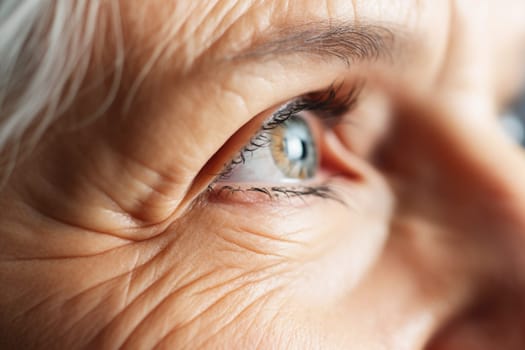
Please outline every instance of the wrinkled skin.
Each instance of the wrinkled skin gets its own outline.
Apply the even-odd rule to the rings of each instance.
[[[93,123],[53,133],[16,167],[0,196],[0,348],[207,348],[482,349],[523,349],[525,345],[525,262],[522,251],[525,246],[525,155],[499,130],[497,114],[518,91],[525,34],[525,3],[521,1],[384,1],[184,1],[156,0],[141,4],[122,2],[122,23],[127,54],[120,92],[113,106]],[[326,133],[321,149],[325,165],[339,175],[332,182],[344,203],[314,197],[269,199],[262,195],[221,195],[205,190],[222,166],[255,131],[243,126],[254,117],[291,98],[326,87],[341,77],[350,80],[357,74],[371,78],[373,90],[386,94],[397,112],[382,137],[375,135],[367,118],[378,104],[362,102],[363,131],[342,125],[337,133]],[[399,44],[408,47],[391,53],[391,59],[354,62],[348,66],[337,60],[297,54],[235,60],[224,59],[277,30],[329,19],[346,22],[386,23],[400,33]],[[167,33],[171,35],[163,55],[134,90],[133,83]],[[65,120],[80,120],[92,101],[85,95],[77,100]],[[240,143],[223,144],[235,134]],[[131,106],[125,106],[132,92]]]

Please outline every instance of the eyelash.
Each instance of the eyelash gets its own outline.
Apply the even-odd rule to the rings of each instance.
[[[284,186],[256,187],[244,188],[225,185],[217,189],[212,186],[220,179],[227,179],[235,167],[246,162],[246,154],[254,152],[258,149],[269,144],[268,132],[278,127],[294,116],[306,111],[316,112],[316,116],[326,128],[333,128],[339,124],[345,115],[355,107],[364,84],[360,82],[353,85],[349,91],[341,94],[344,84],[332,84],[325,90],[307,94],[290,102],[280,109],[267,121],[263,125],[260,130],[230,163],[226,165],[218,177],[208,187],[208,191],[219,195],[226,191],[231,194],[247,192],[266,194],[269,199],[277,199],[283,197],[290,198],[294,197],[313,196],[342,202],[330,186],[329,182],[315,186],[286,187]]]
[[[210,188],[210,191],[214,191],[217,195],[221,195],[225,190],[231,194],[252,192],[253,193],[261,193],[266,195],[270,199],[277,199],[282,197],[291,198],[295,197],[312,196],[325,199],[331,199],[344,204],[343,200],[339,198],[335,192],[329,185],[328,183],[316,186],[304,186],[296,188],[288,188],[283,186],[261,187],[257,187],[243,188],[226,185],[214,190]]]

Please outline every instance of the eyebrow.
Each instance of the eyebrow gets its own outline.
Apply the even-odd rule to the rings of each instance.
[[[294,54],[303,54],[323,58],[335,58],[340,60],[348,66],[355,61],[376,60],[383,58],[392,59],[392,53],[397,47],[396,42],[399,36],[390,27],[368,24],[315,22],[266,33],[249,47],[236,56],[235,59],[269,58]]]

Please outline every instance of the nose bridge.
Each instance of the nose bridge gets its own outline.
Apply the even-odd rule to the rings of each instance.
[[[442,139],[447,147],[443,149],[441,173],[443,178],[443,185],[452,184],[452,191],[458,191],[455,200],[466,211],[459,211],[450,215],[463,215],[462,222],[472,239],[488,239],[493,250],[502,252],[501,263],[512,268],[518,265],[522,271],[525,263],[522,252],[525,247],[525,152],[502,131],[497,118],[472,118],[450,115],[435,121],[442,124]]]
[[[417,129],[418,143],[412,143],[413,151],[419,155],[418,162],[425,172],[414,177],[424,180],[421,189],[428,192],[427,202],[439,202],[439,219],[448,221],[443,225],[449,233],[454,225],[459,235],[466,238],[468,246],[481,246],[481,250],[475,249],[479,265],[495,267],[489,274],[491,280],[502,278],[525,287],[525,256],[522,252],[525,248],[525,152],[504,134],[497,116],[498,92],[494,90],[497,82],[508,82],[495,59],[505,58],[499,52],[504,42],[495,40],[491,29],[499,10],[507,11],[506,6],[496,2],[463,0],[451,1],[450,43],[433,95],[440,99],[436,104],[420,103],[418,108],[401,99],[402,103],[410,106],[401,123],[409,129]],[[509,277],[509,268],[516,272]],[[487,264],[485,260],[495,259]],[[417,208],[411,212],[418,212]]]
[[[525,224],[521,217],[525,214],[525,189],[523,185],[525,178],[525,153],[505,135],[496,118],[472,118],[460,116],[443,117],[439,122],[443,124],[443,140],[445,144],[444,151],[448,153],[443,156],[449,158],[450,164],[445,163],[443,171],[450,171],[460,177],[458,192],[459,191],[477,201],[480,209],[491,211],[492,215],[499,215],[508,223],[513,222],[517,225]],[[523,230],[525,235],[525,226]]]
[[[397,115],[393,135],[386,145],[386,167],[388,172],[396,175],[395,183],[402,183],[401,200],[409,201],[409,206],[417,211],[420,204],[428,204],[432,206],[431,210],[438,208],[443,215],[458,217],[469,215],[464,221],[469,220],[481,222],[490,220],[492,230],[504,230],[511,227],[514,232],[522,232],[525,241],[525,152],[505,134],[491,108],[458,108],[458,104],[439,103],[429,102],[429,98],[419,99],[396,96]]]
[[[438,105],[443,107],[440,112],[419,109],[418,113],[433,130],[428,139],[423,141],[437,144],[437,159],[441,160],[438,171],[444,182],[443,186],[450,187],[458,193],[457,200],[461,202],[470,202],[480,212],[505,217],[508,224],[516,226],[525,212],[525,186],[521,185],[525,177],[525,153],[504,134],[498,120],[495,97],[494,84],[496,80],[494,66],[494,49],[492,32],[493,17],[500,10],[500,6],[487,1],[457,0],[451,2],[450,43],[435,89],[439,99]]]
[[[523,315],[525,315],[525,301],[521,295],[525,287],[525,218],[525,149],[505,133],[498,116],[493,112],[495,108],[477,109],[483,113],[477,116],[473,112],[467,109],[444,115],[440,118],[436,114],[434,122],[442,124],[442,136],[449,146],[449,151],[455,159],[449,163],[445,162],[443,169],[457,169],[459,181],[454,189],[460,194],[455,198],[461,203],[472,206],[472,216],[467,216],[464,221],[468,230],[469,240],[483,241],[487,249],[481,258],[488,260],[494,259],[491,279],[501,291],[506,290],[509,298],[515,302],[515,311],[523,313],[519,322],[523,322]]]
[[[474,247],[474,254],[468,258],[459,251],[463,259],[475,261],[470,271],[476,275],[476,285],[480,290],[478,298],[474,302],[476,309],[485,310],[482,314],[469,314],[453,325],[452,335],[445,335],[442,339],[455,338],[460,345],[463,338],[468,337],[468,333],[462,333],[464,326],[476,331],[475,339],[483,339],[484,329],[491,327],[508,338],[516,331],[513,341],[522,344],[511,348],[522,348],[525,311],[525,301],[523,292],[525,288],[525,212],[525,152],[502,131],[496,116],[492,115],[485,109],[485,115],[468,115],[474,111],[464,109],[446,113],[422,112],[421,122],[434,132],[432,137],[427,137],[428,147],[434,151],[435,170],[439,173],[440,192],[433,195],[455,194],[450,201],[442,203],[449,215],[461,221],[460,230],[456,233],[465,237],[469,247]],[[502,338],[490,337],[482,348],[498,348],[502,342]],[[435,348],[448,348],[445,344]]]

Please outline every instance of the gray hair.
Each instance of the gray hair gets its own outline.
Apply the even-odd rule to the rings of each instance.
[[[112,30],[116,44],[121,43],[120,23],[118,1],[90,0],[1,0],[0,5],[0,151],[4,153],[7,146],[15,146],[22,137],[26,137],[35,142],[39,140],[44,132],[71,104],[77,95],[88,70],[92,56],[95,34],[102,14],[111,16],[109,23],[114,23]],[[122,63],[123,53],[120,47],[117,57],[117,66]],[[116,94],[117,85],[110,90]],[[105,6],[111,11],[101,11]],[[113,96],[107,96],[108,104]]]

